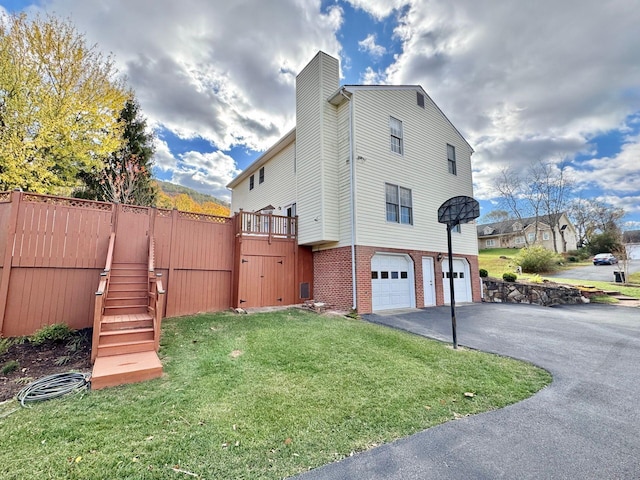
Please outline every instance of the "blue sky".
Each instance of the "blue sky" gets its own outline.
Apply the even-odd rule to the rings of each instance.
[[[481,201],[483,215],[496,206],[493,179],[508,165],[520,172],[537,162],[568,163],[578,194],[626,209],[627,228],[640,228],[640,57],[639,41],[640,10],[629,1],[571,0],[540,0],[528,3],[487,0],[247,0],[240,2],[213,0],[41,0],[0,0],[0,11],[49,12],[69,19],[103,52],[112,53],[121,73],[125,74],[158,138],[155,173],[158,177],[228,199],[227,182],[295,125],[295,75],[320,49],[341,59],[342,83],[421,84],[474,148],[473,163],[475,197]]]

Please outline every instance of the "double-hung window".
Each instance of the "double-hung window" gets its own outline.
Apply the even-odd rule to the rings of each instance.
[[[412,198],[411,191],[412,190],[391,184],[385,184],[386,196],[386,218],[388,222],[392,222],[412,225],[413,223]]]
[[[249,179],[249,190],[253,190],[254,186],[254,175],[251,175]]]
[[[261,184],[264,182],[265,176],[265,168],[263,167],[261,167],[259,171],[259,184]]]
[[[454,175],[457,175],[456,160],[455,147],[449,144],[447,144],[448,172]]]
[[[403,132],[402,121],[399,120],[393,117],[390,117],[390,139],[391,151],[403,155]]]

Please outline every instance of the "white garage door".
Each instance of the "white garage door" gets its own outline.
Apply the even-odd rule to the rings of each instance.
[[[453,258],[453,273],[455,302],[472,302],[471,284],[470,281],[469,266],[466,260]],[[450,304],[450,295],[449,264],[446,259],[442,261],[444,300],[444,304]]]
[[[372,257],[371,266],[372,304],[373,311],[384,310],[399,308],[415,307],[413,279],[413,265],[410,259],[404,255],[376,254]]]

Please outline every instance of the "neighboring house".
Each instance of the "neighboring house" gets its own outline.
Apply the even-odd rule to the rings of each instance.
[[[557,252],[563,253],[577,249],[577,231],[565,213],[559,215],[558,221],[553,221],[555,216],[530,217],[519,219],[514,219],[476,226],[479,249],[504,248],[520,248],[530,245],[540,245],[554,252],[554,239]]]
[[[449,280],[443,281],[443,269],[448,274],[446,226],[438,223],[437,208],[449,198],[461,195],[472,196],[471,147],[419,85],[351,85],[339,86],[339,61],[320,51],[296,78],[296,126],[228,185],[232,192],[232,211],[263,211],[266,205],[274,214],[298,216],[298,243],[312,248],[314,265],[314,299],[342,309],[354,308],[361,313],[395,308],[439,305],[449,302]],[[460,302],[480,301],[475,224],[464,224],[452,235],[455,297]]]
[[[640,258],[640,230],[635,230],[631,231],[623,232],[623,241],[625,248],[627,257],[630,259],[639,260]]]

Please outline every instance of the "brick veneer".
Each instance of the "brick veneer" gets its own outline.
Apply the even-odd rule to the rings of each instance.
[[[326,302],[333,308],[344,310],[349,310],[352,306],[352,294],[351,247],[341,247],[333,249],[323,250],[314,252],[314,296],[317,301]],[[355,246],[356,260],[357,304],[358,314],[371,313],[372,309],[371,290],[371,260],[374,254],[383,252],[405,254],[409,255],[413,261],[414,273],[416,307],[420,308],[424,307],[423,275],[422,268],[422,256],[428,256],[434,258],[434,275],[436,290],[436,305],[444,305],[444,300],[441,263],[436,260],[438,252],[397,249],[365,246]],[[469,262],[472,293],[473,302],[481,302],[481,290],[478,269],[478,257],[473,255],[454,255],[454,258],[464,258]]]

